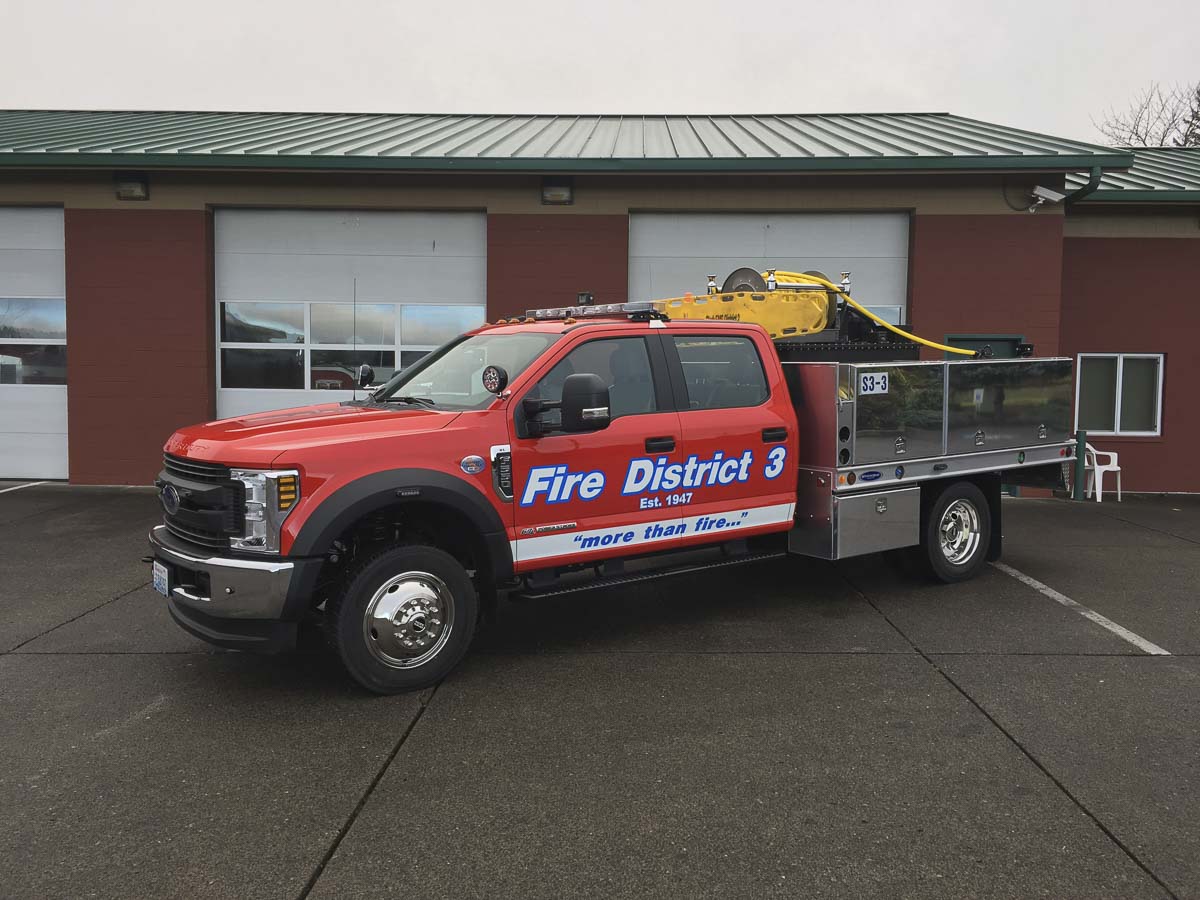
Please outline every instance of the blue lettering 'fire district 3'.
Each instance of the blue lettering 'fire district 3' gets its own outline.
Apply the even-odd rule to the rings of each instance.
[[[511,542],[514,558],[522,561],[568,555],[614,547],[649,544],[695,534],[716,534],[751,527],[790,522],[794,512],[794,502],[732,509],[723,512],[621,525],[575,533],[560,533],[521,538]],[[720,451],[703,460],[693,454],[682,463],[670,463],[666,456],[635,458],[629,462],[622,486],[621,496],[633,496],[656,491],[669,491],[748,482],[754,473],[755,456],[751,449],[730,457]],[[523,507],[533,506],[540,501],[546,504],[566,503],[572,500],[590,501],[602,496],[606,486],[605,474],[600,470],[572,471],[568,465],[534,466],[530,471],[520,501]],[[788,448],[779,445],[767,452],[761,475],[769,480],[779,477],[784,470]]]

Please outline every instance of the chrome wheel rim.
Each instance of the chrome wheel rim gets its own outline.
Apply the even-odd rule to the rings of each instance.
[[[943,514],[939,527],[940,546],[944,557],[951,565],[963,565],[973,557],[980,542],[980,523],[978,511],[969,500],[959,499],[952,503]]]
[[[373,595],[365,610],[363,622],[363,637],[372,657],[391,668],[405,669],[418,667],[433,659],[444,647],[453,629],[455,614],[453,597],[443,581],[431,573],[411,571],[393,577],[384,582]]]

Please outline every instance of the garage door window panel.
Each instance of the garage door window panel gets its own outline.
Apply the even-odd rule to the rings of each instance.
[[[223,343],[271,343],[304,344],[305,326],[305,306],[301,303],[229,302],[222,304],[221,339]]]
[[[395,305],[391,304],[312,303],[310,308],[312,343],[323,345],[372,345],[384,347],[394,347],[396,331]]]
[[[395,372],[395,352],[379,350],[333,350],[313,347],[310,352],[310,389],[351,390],[357,388],[357,371],[362,364],[370,365],[374,371],[376,383],[383,383],[390,379]]]
[[[402,308],[401,323],[401,341],[407,346],[423,345],[437,347],[464,332],[482,324],[485,315],[483,306],[443,305],[406,305]]]
[[[1076,406],[1077,411],[1076,426],[1094,435],[1156,436],[1161,434],[1162,396],[1164,357],[1160,354],[1079,354]]]
[[[0,344],[0,384],[51,385],[63,385],[67,384],[66,355],[66,345],[18,344]]]
[[[268,350],[233,348],[222,348],[221,353],[221,368],[222,388],[282,389],[302,389],[304,385],[304,350]]]
[[[65,298],[0,298],[0,384],[47,385],[63,385],[67,384],[66,357],[66,317]]]
[[[690,409],[723,409],[759,406],[767,400],[769,393],[761,359],[752,341],[748,338],[732,336],[675,336],[673,340],[678,353]]]

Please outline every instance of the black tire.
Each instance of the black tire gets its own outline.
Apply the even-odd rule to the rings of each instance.
[[[437,683],[451,671],[467,652],[475,631],[479,605],[475,588],[465,568],[453,557],[440,549],[423,545],[405,545],[384,551],[360,563],[349,573],[343,590],[328,603],[326,619],[327,640],[350,676],[366,689],[384,695],[423,689]],[[368,623],[368,608],[374,613]]]
[[[931,505],[924,521],[920,558],[927,573],[936,579],[946,583],[962,582],[975,577],[986,563],[991,539],[991,518],[989,504],[983,492],[972,482],[960,481],[947,486]],[[951,539],[948,547],[943,545],[943,528]]]

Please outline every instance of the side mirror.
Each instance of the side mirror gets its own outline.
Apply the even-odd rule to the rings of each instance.
[[[597,374],[579,373],[568,376],[564,381],[561,404],[561,427],[564,432],[585,432],[605,429],[611,422],[609,388]]]
[[[364,363],[358,368],[358,383],[359,387],[364,388],[368,386],[374,381],[375,375],[373,368],[369,365]]]

